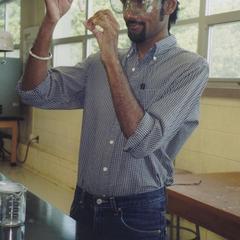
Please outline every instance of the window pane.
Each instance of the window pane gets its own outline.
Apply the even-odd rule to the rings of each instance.
[[[71,44],[64,44],[56,45],[54,48],[54,67],[59,66],[73,66],[82,60],[82,43],[73,43]]]
[[[96,12],[99,10],[104,9],[109,9],[111,10],[113,14],[116,18],[119,24],[121,29],[126,29],[125,21],[123,19],[123,15],[121,14],[116,14],[111,8],[110,1],[102,0],[98,0],[96,5],[96,1],[94,0],[89,0],[89,16],[91,16]]]
[[[88,40],[87,43],[87,56],[88,56],[95,53],[99,51],[98,43],[97,42],[95,38],[92,38]]]
[[[127,34],[127,33],[125,34],[121,34],[119,37],[118,47],[122,49],[129,48],[131,44],[131,42]]]
[[[178,16],[179,16],[179,20],[195,18],[199,17],[200,5],[200,0],[194,0],[188,1],[190,0],[180,0],[180,3],[179,8],[180,8]]]
[[[207,14],[211,15],[212,14],[216,14],[226,12],[240,10],[240,0],[207,0]]]
[[[5,9],[4,11],[5,7],[4,6],[6,5],[2,4],[0,6],[0,31],[4,30],[4,15]]]
[[[197,52],[198,36],[198,24],[189,24],[185,25],[173,26],[171,30],[172,34],[176,36],[177,40],[179,46],[186,49],[190,51]]]
[[[14,44],[19,44],[20,42],[20,0],[16,0],[12,2],[7,4],[6,5],[6,30],[10,32],[13,36],[14,42]]]
[[[53,36],[54,39],[59,38],[69,37],[79,35],[83,35],[85,32],[85,28],[83,24],[86,18],[86,14],[84,10],[80,9],[82,10],[80,12],[79,1],[80,0],[74,0],[70,9],[60,20],[55,29]]]
[[[87,45],[87,56],[88,56],[99,51],[98,43],[97,42],[95,38],[92,38],[88,40]],[[128,48],[131,44],[131,42],[128,37],[127,34],[121,34],[119,37],[118,48]]]
[[[240,35],[240,22],[233,22],[235,23],[219,24],[211,27],[209,37],[209,51],[208,56],[210,64],[210,77],[215,78],[219,77],[222,78],[239,78],[240,76],[239,66],[240,58],[240,47],[239,43]]]

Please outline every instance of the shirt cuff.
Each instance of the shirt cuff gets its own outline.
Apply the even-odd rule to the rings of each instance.
[[[46,79],[38,85],[38,86],[31,90],[25,90],[27,91],[22,90],[22,80],[19,81],[16,86],[16,91],[17,93],[21,98],[24,103],[34,105],[35,101],[36,103],[40,103],[42,100],[45,93],[46,95],[46,89],[49,89],[50,83],[49,79]]]
[[[144,140],[151,132],[154,126],[154,120],[150,115],[149,113],[145,112],[145,113],[136,130],[134,134],[128,138],[128,140],[124,148],[124,151],[131,153],[134,157],[140,158],[144,157],[145,154],[143,152],[142,144]]]

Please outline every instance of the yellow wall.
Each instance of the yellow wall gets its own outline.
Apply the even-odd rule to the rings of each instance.
[[[76,185],[77,169],[78,156],[81,130],[82,112],[81,110],[60,111],[58,110],[44,110],[33,108],[32,133],[35,136],[39,136],[39,144],[33,144],[29,151],[29,155],[25,164],[25,167],[33,171],[38,173],[53,182],[61,186],[73,189]],[[26,148],[27,147],[22,145],[20,152],[21,159],[23,159]]]
[[[211,98],[203,97],[201,107],[200,124],[198,128],[183,148],[177,158],[176,163],[177,167],[189,170],[196,173],[222,172],[229,171],[240,171],[240,129],[239,125],[240,121],[240,99]]]
[[[42,18],[44,14],[44,1],[40,0],[22,0],[21,3],[21,51],[21,56],[22,60],[24,55],[23,50],[24,46],[23,41],[25,39],[23,34],[26,28],[32,27],[39,26],[42,20]],[[30,133],[32,132],[32,118],[33,112],[32,114],[32,109],[24,106],[22,106],[22,110],[23,116],[25,120],[24,122],[21,122],[21,133],[20,137],[21,141],[22,142],[26,143],[28,141]]]

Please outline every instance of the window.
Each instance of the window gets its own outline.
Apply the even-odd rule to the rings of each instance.
[[[4,54],[8,57],[10,57],[19,58],[20,54],[19,52],[20,36],[20,0],[16,0],[14,1],[2,1],[0,4],[0,30],[5,30],[9,31],[12,35],[14,40],[15,51],[7,53],[1,53],[1,57],[5,55]]]
[[[91,54],[95,53],[99,50],[97,42],[95,38],[92,38],[88,40],[87,51],[87,56],[89,56]],[[124,49],[130,47],[131,42],[130,41],[127,35],[128,34],[120,34],[119,38],[118,47],[122,49]]]
[[[239,43],[240,35],[240,0],[190,0],[180,0],[180,8],[178,20],[176,25],[172,26],[171,33],[175,35],[180,46],[189,50],[197,53],[207,58],[210,66],[210,76],[209,83],[223,82],[232,83],[233,88],[238,87],[238,83],[240,82],[240,74],[238,70],[238,66],[240,61],[240,47]]]
[[[103,0],[98,0],[96,5],[96,0],[74,0],[70,10],[67,13],[59,22],[54,32],[53,49],[53,53],[54,57],[53,62],[53,66],[58,66],[63,65],[67,66],[76,64],[87,56],[96,52],[99,50],[96,40],[90,31],[87,31],[83,23],[85,21],[97,11],[101,9],[111,9],[110,2]],[[119,38],[119,48],[126,48],[130,46],[130,42],[127,36],[125,23],[123,19],[122,14],[114,14],[120,25],[121,32]]]
[[[82,59],[82,43],[74,43],[72,44],[60,44],[55,46],[54,49],[54,66],[72,66],[81,61]]]
[[[239,66],[240,58],[240,49],[239,45],[240,33],[239,28],[240,30],[240,20],[239,22],[227,23],[214,25],[210,27],[209,32],[209,53],[208,57],[211,68],[210,69],[210,76],[216,78],[240,78]]]
[[[15,45],[20,43],[20,0],[16,0],[6,4],[6,18],[5,22],[6,30],[10,32],[13,36]]]
[[[0,7],[0,30],[2,30],[6,27],[3,26],[5,26],[4,21],[5,23],[5,18],[4,14],[5,16],[4,12],[5,14],[5,9],[3,4],[1,4]]]
[[[203,56],[208,59],[210,66],[210,82],[217,82],[222,81],[240,83],[240,74],[237,70],[237,66],[240,61],[240,45],[237,43],[240,38],[240,0],[184,0],[180,0],[180,9],[177,24],[172,26],[171,33],[175,35],[180,46]],[[65,65],[73,65],[85,58],[87,56],[98,51],[98,45],[92,33],[85,29],[83,22],[91,16],[97,11],[101,9],[111,9],[110,1],[100,0],[96,1],[92,0],[74,0],[70,10],[59,22],[54,33],[53,49],[54,57],[54,66]],[[127,36],[125,23],[121,14],[117,14],[113,13],[120,25],[119,48],[126,48],[130,46],[130,41]],[[0,15],[2,14],[0,9]]]
[[[198,0],[190,0],[192,1],[186,0],[180,0],[180,4],[179,19],[183,20],[186,19],[191,19],[199,17],[200,7],[200,1]]]
[[[93,15],[95,12],[101,9],[111,9],[110,0],[105,1],[101,0],[97,1],[97,5],[95,0],[89,0],[89,16]],[[125,29],[126,28],[125,25],[125,21],[123,19],[122,14],[116,14],[114,11],[113,14],[116,18],[119,24],[121,29]]]
[[[208,15],[223,13],[239,10],[240,10],[240,0],[233,0],[235,1],[229,0],[208,0],[207,3],[207,7],[206,11]]]
[[[20,40],[20,0],[13,0],[11,1],[1,1],[0,4],[0,30],[4,30],[8,31],[12,34],[14,41],[14,45],[15,51],[7,53],[5,53],[7,57],[10,57],[19,58],[20,54],[19,50]],[[1,56],[5,55],[3,54],[3,52]]]
[[[177,26],[173,26],[171,32],[171,33],[175,35],[178,41],[178,44],[183,47],[191,51],[196,52],[197,52],[198,32],[198,24],[196,23],[192,23],[194,24],[188,24],[175,27]]]
[[[83,23],[86,19],[86,15],[83,10],[83,9],[80,8],[79,4],[79,0],[74,0],[72,4],[71,8],[66,14],[63,18],[60,19],[59,23],[58,23],[54,32],[53,38],[59,38],[70,37],[74,36],[81,35],[85,34],[85,28],[83,24]]]

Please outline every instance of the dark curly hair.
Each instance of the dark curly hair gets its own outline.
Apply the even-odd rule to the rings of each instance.
[[[176,8],[172,14],[170,15],[168,25],[168,31],[170,31],[171,25],[171,24],[175,24],[177,20],[178,16],[179,6],[180,5],[179,1],[177,1],[177,5]],[[160,10],[160,16],[163,17],[164,13],[163,6]],[[162,7],[163,5],[166,0],[162,0]]]

